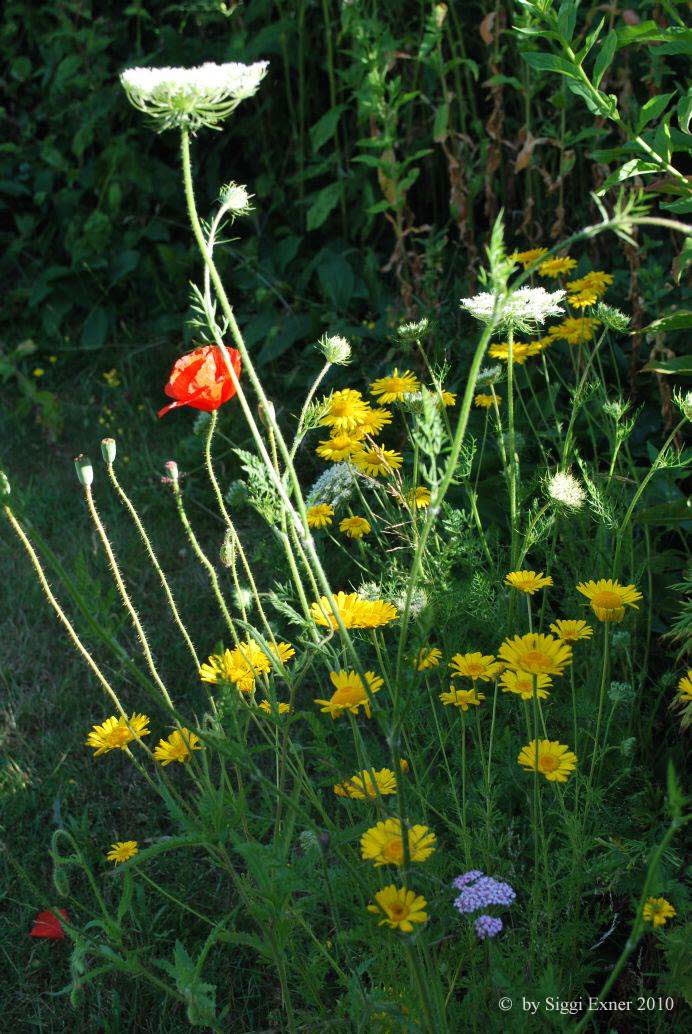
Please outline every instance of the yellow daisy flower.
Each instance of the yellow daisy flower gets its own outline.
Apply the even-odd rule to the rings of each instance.
[[[523,365],[529,357],[537,354],[541,349],[536,346],[536,343],[528,342],[514,342],[512,346],[512,354],[513,362],[519,365]],[[494,344],[489,347],[488,354],[492,357],[508,362],[510,347],[509,342]]]
[[[111,861],[117,864],[123,863],[136,855],[139,851],[138,844],[136,840],[121,842],[116,842],[111,845],[111,848],[106,855],[107,860]]]
[[[555,257],[544,261],[538,268],[539,275],[546,277],[555,278],[569,272],[576,267],[577,261],[568,257]]]
[[[323,503],[321,504],[316,504],[308,508],[307,513],[307,522],[309,527],[320,529],[327,527],[332,523],[332,519],[334,515],[334,508],[329,504]]]
[[[488,409],[492,408],[494,405],[494,398],[492,394],[487,394],[479,393],[474,398],[474,405],[479,408]],[[500,397],[496,395],[497,402],[500,403],[501,399]]]
[[[377,915],[384,914],[384,918],[379,921],[378,926],[388,925],[391,929],[399,930],[403,933],[412,933],[414,923],[420,924],[426,922],[428,917],[424,910],[427,903],[426,899],[405,887],[397,888],[394,884],[390,884],[375,894],[375,900],[377,904],[371,904],[367,906],[368,911]]]
[[[449,665],[452,670],[452,678],[459,677],[468,677],[474,681],[479,680],[486,682],[491,680],[501,669],[501,665],[497,663],[493,655],[482,655],[479,651],[465,654],[454,654]]]
[[[340,784],[335,784],[333,788],[335,795],[357,800],[374,799],[378,796],[392,795],[397,792],[396,776],[390,769],[384,768],[378,771],[361,770],[349,779]]]
[[[418,509],[428,507],[431,501],[431,492],[426,486],[419,486],[408,492],[406,497],[409,507],[413,509]]]
[[[350,628],[373,628],[388,624],[398,618],[396,609],[392,604],[379,600],[369,601],[361,599],[356,592],[348,594],[341,591],[332,596],[344,626]],[[312,603],[310,610],[311,616],[318,625],[331,627],[337,629],[337,622],[326,596],[322,596],[319,601]]]
[[[92,731],[88,734],[86,745],[95,748],[94,758],[115,749],[124,750],[129,743],[151,733],[148,727],[149,718],[142,714],[134,713],[127,722],[125,718],[112,716],[108,718],[100,725],[93,726]]]
[[[562,675],[564,668],[572,662],[572,651],[569,645],[548,635],[531,633],[521,636],[516,636],[503,642],[499,651],[500,658],[505,661],[508,667],[514,670],[540,675]]]
[[[604,294],[606,290],[613,282],[613,276],[601,271],[593,271],[580,278],[566,284],[567,291],[571,293],[577,293],[587,291],[591,291],[600,295]]]
[[[647,922],[651,922],[654,927],[664,926],[666,921],[676,915],[676,911],[672,904],[662,897],[658,898],[650,897],[646,901],[643,907],[643,919]]]
[[[352,539],[360,539],[371,532],[371,526],[367,519],[358,516],[343,518],[339,525],[339,530],[347,535]]]
[[[379,433],[384,427],[391,422],[392,418],[391,412],[385,408],[372,408],[368,407],[363,417],[359,423],[357,429],[359,433],[373,437]]]
[[[341,462],[350,458],[353,452],[362,448],[361,444],[357,437],[344,433],[342,433],[328,439],[320,441],[316,449],[316,454],[321,458],[333,462]]]
[[[579,620],[559,620],[550,624],[550,631],[559,639],[571,643],[581,640],[591,638],[593,634],[593,629],[585,621]]]
[[[320,421],[321,425],[330,426],[339,432],[348,432],[357,427],[365,415],[367,404],[360,392],[350,389],[345,389],[333,392],[327,402],[326,412]]]
[[[550,337],[559,340],[563,340],[572,345],[584,343],[591,340],[594,336],[596,328],[601,321],[593,317],[568,317],[560,324],[550,327],[548,332]]]
[[[634,585],[623,586],[617,580],[607,579],[602,579],[596,582],[592,580],[576,585],[577,590],[589,599],[593,612],[600,621],[607,622],[620,622],[624,619],[625,605],[638,609],[637,601],[643,599],[642,595]]]
[[[378,403],[387,404],[404,399],[408,395],[420,391],[420,384],[417,377],[409,370],[405,370],[400,374],[396,367],[390,375],[376,380],[370,386],[371,394],[378,396]]]
[[[360,448],[353,456],[353,461],[358,470],[372,477],[389,476],[402,466],[403,458],[400,453],[374,445],[369,448]]]
[[[439,666],[442,654],[440,649],[436,647],[424,646],[418,652],[415,663],[415,667],[417,671],[422,671]]]
[[[370,700],[364,684],[360,676],[354,671],[347,671],[343,670],[338,672],[330,672],[330,679],[334,687],[334,691],[330,699],[315,699],[314,702],[320,706],[321,713],[329,713],[334,720],[345,712],[357,714],[362,706],[367,717],[371,717]],[[383,679],[371,671],[365,671],[367,685],[371,695],[379,692],[383,684]]]
[[[279,662],[284,665],[295,656],[295,650],[290,644],[283,642],[268,644],[270,651]]]
[[[509,572],[505,578],[505,584],[508,586],[523,592],[529,595],[533,595],[537,590],[553,585],[552,577],[531,571],[525,570]]]
[[[404,865],[404,842],[401,825],[399,818],[389,818],[379,822],[363,834],[360,841],[362,858],[367,861],[372,861],[376,868],[389,863],[399,866]],[[410,862],[424,862],[436,849],[436,835],[425,825],[412,825],[406,832]]]
[[[275,708],[273,708],[271,702],[265,699],[260,702],[258,706],[261,711],[266,714],[282,715],[291,713],[291,709],[290,705],[284,702],[278,702]]]
[[[534,676],[527,672],[515,671],[508,669],[500,676],[500,684],[502,691],[517,694],[524,700],[531,700],[533,696],[533,682]],[[546,699],[549,695],[545,688],[552,685],[552,679],[547,675],[536,675],[537,694],[540,699]]]
[[[241,643],[232,650],[226,649],[223,654],[209,656],[207,663],[200,666],[200,677],[202,681],[214,684],[233,683],[242,693],[252,693],[258,675],[268,675],[272,669],[271,660],[253,639]],[[296,654],[294,648],[285,642],[271,645],[270,649],[276,658],[283,664]]]
[[[529,249],[522,252],[514,252],[508,257],[512,261],[522,264],[525,268],[547,253],[548,249],[544,247],[539,247],[537,248]]]
[[[164,766],[173,762],[186,763],[191,759],[193,750],[203,750],[203,746],[196,734],[184,727],[179,730],[174,730],[167,739],[161,739],[154,750],[154,758]]]
[[[446,706],[452,705],[461,708],[462,711],[466,712],[470,706],[480,706],[481,701],[485,699],[485,694],[477,692],[475,688],[468,690],[464,690],[458,689],[452,684],[446,692],[439,694],[440,701]]]
[[[679,697],[679,701],[683,703],[692,703],[692,669],[688,669],[687,674],[682,676],[678,684]]]
[[[592,306],[597,303],[599,299],[599,295],[596,291],[590,290],[584,290],[575,294],[568,296],[568,303],[574,308],[580,309]]]
[[[441,389],[438,401],[444,407],[451,407],[456,404],[457,396],[456,394],[443,389]]]
[[[518,762],[526,771],[537,771],[545,776],[548,781],[565,782],[577,765],[577,757],[566,745],[562,745],[557,741],[542,740],[533,740],[527,745],[523,747],[518,757]]]

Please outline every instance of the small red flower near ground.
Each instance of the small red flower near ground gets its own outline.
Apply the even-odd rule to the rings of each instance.
[[[216,410],[235,395],[235,388],[220,346],[204,345],[182,356],[175,362],[164,390],[167,395],[175,400],[161,409],[158,413],[159,417],[174,409],[186,406],[208,412]],[[227,351],[236,376],[240,376],[241,358],[239,351],[229,347]]]
[[[33,937],[44,938],[54,940],[60,940],[65,939],[65,934],[59,917],[51,911],[41,911],[36,916],[30,934]],[[59,908],[58,912],[64,919],[69,921],[69,917],[67,911]]]

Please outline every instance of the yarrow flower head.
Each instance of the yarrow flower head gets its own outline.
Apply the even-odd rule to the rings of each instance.
[[[485,914],[478,917],[474,923],[474,928],[479,940],[483,940],[487,938],[491,938],[496,936],[503,930],[503,921],[498,917],[493,917]]]
[[[548,292],[542,287],[523,287],[500,297],[488,292],[481,293],[473,297],[461,299],[461,306],[477,319],[488,324],[492,318],[497,304],[496,324],[506,327],[511,327],[528,332],[543,324],[549,317],[561,315],[564,311],[561,303],[565,296],[565,291]]]
[[[576,478],[571,473],[559,471],[550,478],[547,483],[547,493],[554,502],[570,509],[577,510],[582,507],[585,497],[585,492]]]
[[[478,870],[471,870],[453,881],[453,886],[462,891],[454,901],[454,907],[462,914],[470,914],[481,909],[494,905],[510,907],[516,899],[516,892],[508,883],[494,879]]]
[[[181,128],[194,132],[202,126],[215,128],[232,113],[241,101],[254,95],[267,71],[268,62],[258,62],[250,65],[234,62],[219,64],[208,62],[200,66],[191,68],[173,67],[156,68],[138,67],[127,69],[121,73],[120,80],[129,100],[135,107],[155,120],[159,129]]]

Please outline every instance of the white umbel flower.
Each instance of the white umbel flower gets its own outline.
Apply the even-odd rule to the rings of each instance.
[[[219,64],[209,62],[197,67],[189,68],[174,67],[156,68],[137,67],[124,70],[119,77],[132,105],[157,121],[159,130],[170,128],[185,128],[194,131],[201,126],[213,128],[230,115],[241,101],[255,94],[267,70],[268,62],[258,62],[250,65],[234,62]]]
[[[529,330],[543,323],[549,317],[561,315],[564,311],[560,303],[565,296],[565,291],[549,292],[542,287],[524,287],[512,292],[506,296],[498,298],[496,318],[499,324]],[[481,322],[489,322],[492,318],[497,296],[486,292],[470,298],[461,299],[460,305]]]
[[[577,479],[568,472],[558,472],[549,479],[547,486],[547,492],[551,499],[557,503],[574,510],[580,509],[584,503],[585,493]]]

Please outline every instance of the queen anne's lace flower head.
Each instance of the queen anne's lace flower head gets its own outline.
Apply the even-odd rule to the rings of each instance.
[[[132,104],[156,121],[160,130],[171,128],[185,128],[193,132],[202,126],[213,128],[230,115],[241,101],[254,95],[268,67],[268,62],[258,62],[250,65],[234,62],[219,64],[209,62],[194,68],[167,67],[163,68],[136,67],[122,71],[120,80]]]
[[[559,471],[548,480],[547,485],[548,496],[556,503],[574,510],[581,509],[585,499],[585,492],[577,479],[569,473]]]
[[[349,499],[355,487],[356,478],[352,465],[346,461],[333,464],[316,481],[311,488],[305,501],[308,507],[325,503],[331,505],[335,510]]]
[[[490,322],[495,312],[496,325],[510,327],[529,332],[544,323],[546,318],[563,314],[561,302],[565,295],[565,291],[548,292],[542,287],[523,287],[504,296],[497,296],[488,292],[481,293],[473,297],[461,299],[460,305],[481,322]]]

